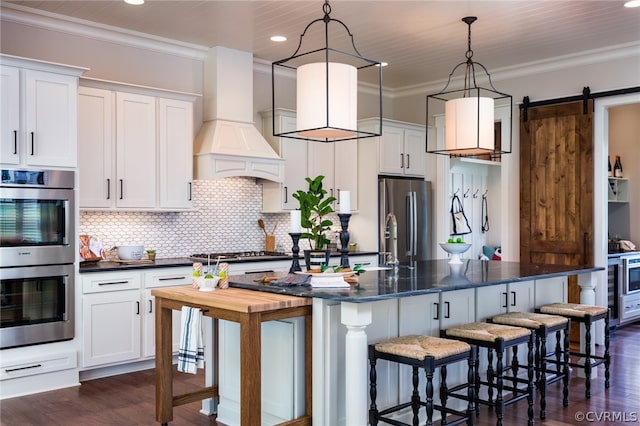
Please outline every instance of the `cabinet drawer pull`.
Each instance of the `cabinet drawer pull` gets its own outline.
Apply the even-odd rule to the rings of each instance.
[[[446,314],[445,312],[444,318],[450,318],[450,302],[446,301],[448,302],[445,302],[446,310]]]
[[[98,283],[99,286],[108,285],[112,285],[127,284],[130,282],[128,281],[116,281],[114,282],[102,282]]]
[[[192,182],[190,182],[188,183],[189,189],[189,194],[188,201],[192,201]]]
[[[433,304],[435,309],[435,313],[433,317],[434,320],[438,320],[439,318],[439,303],[435,302]]]
[[[107,195],[106,199],[109,200],[110,198],[110,178],[108,178],[106,179],[107,183]]]
[[[166,277],[160,278],[157,280],[162,281],[168,281],[179,280],[183,280],[187,278],[186,276],[179,276],[181,277],[175,276],[177,277]]]
[[[25,370],[29,369],[42,367],[42,364],[36,364],[32,365],[23,367],[15,368],[10,368],[4,370],[6,371],[4,372],[9,373],[17,371]]]
[[[504,305],[503,303],[502,307],[505,308],[508,306],[508,294],[505,292],[502,293],[502,294],[504,297]]]
[[[516,293],[515,291],[511,291],[512,297],[513,297],[511,306],[516,306],[517,302],[516,304]]]
[[[34,142],[35,136],[33,130],[31,133],[30,131],[31,139],[31,154],[33,157],[34,153],[34,148],[35,140]]]
[[[13,131],[14,137],[14,155],[17,154],[17,134],[18,134],[17,130],[15,130]]]
[[[139,315],[140,313],[140,302],[138,301],[136,301],[136,315]]]
[[[411,168],[410,167],[410,154],[408,154],[406,155],[407,161],[407,169]]]
[[[118,180],[120,181],[120,197],[119,197],[122,201],[123,197],[123,179]]]
[[[153,300],[150,299],[148,300],[149,304],[149,308],[148,313],[152,313],[153,311]]]
[[[400,168],[404,168],[404,154],[401,153],[400,155],[401,161]]]

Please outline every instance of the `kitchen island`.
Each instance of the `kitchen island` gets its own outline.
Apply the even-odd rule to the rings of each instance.
[[[555,265],[534,265],[509,262],[467,260],[461,265],[450,265],[447,260],[416,262],[412,268],[401,266],[398,270],[374,268],[359,276],[357,282],[346,288],[333,289],[283,285],[262,282],[264,277],[283,277],[286,271],[230,275],[229,279],[231,287],[311,300],[312,386],[312,425],[367,425],[368,409],[368,372],[367,345],[379,340],[409,334],[438,335],[439,330],[467,322],[482,321],[492,315],[515,310],[530,311],[544,303],[567,302],[567,276],[577,275],[583,303],[594,304],[595,274],[605,268]],[[379,388],[392,391],[378,394],[378,404],[382,407],[390,405],[411,390],[411,384],[405,382],[411,375],[399,374],[397,366],[385,364],[377,369]],[[272,340],[262,338],[263,353],[275,354],[275,362],[288,362],[296,356],[285,358],[289,350]],[[172,287],[151,292],[161,297],[176,310],[184,299],[172,299]],[[220,371],[229,372],[235,368],[233,355],[225,359],[220,352]],[[307,384],[297,387],[294,377],[293,394],[286,395],[287,401],[302,398]],[[262,389],[263,398],[273,396],[274,381],[262,379],[268,386]],[[463,379],[464,373],[451,368],[448,373],[452,383],[458,378]],[[207,297],[226,297],[224,289],[218,289]],[[235,339],[247,341],[241,329]],[[227,399],[225,403],[234,409],[235,401]],[[277,365],[269,363],[269,370],[277,371]],[[309,345],[304,345],[305,356],[309,356]],[[161,327],[156,327],[156,336],[163,332]],[[214,405],[203,404],[203,412],[212,413],[204,407]],[[220,394],[222,402],[223,385],[220,381]],[[236,420],[226,420],[230,424],[239,424]],[[230,342],[227,336],[223,346]],[[309,327],[303,335],[308,337]]]
[[[307,286],[282,286],[254,281],[266,274],[251,274],[230,276],[230,286],[240,288],[313,298],[313,410],[313,425],[367,425],[368,368],[367,345],[371,342],[404,334],[417,333],[437,335],[439,329],[466,322],[477,321],[511,308],[532,310],[536,306],[546,303],[567,301],[566,276],[577,275],[581,291],[581,303],[594,304],[595,272],[605,270],[601,267],[553,265],[535,265],[507,262],[467,260],[461,265],[449,265],[447,260],[416,262],[413,268],[401,267],[397,270],[372,270],[358,277],[358,282],[347,289],[314,289]],[[397,371],[387,367],[378,371],[379,383],[385,388],[411,389],[410,384],[398,383]],[[397,395],[378,395],[381,406],[397,397]]]

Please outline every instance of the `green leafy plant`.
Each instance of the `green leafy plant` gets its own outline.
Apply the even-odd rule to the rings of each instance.
[[[304,178],[308,184],[308,191],[298,190],[291,196],[299,202],[301,214],[301,226],[307,231],[302,233],[301,238],[307,238],[313,245],[312,249],[321,250],[331,242],[326,234],[334,223],[325,217],[334,211],[331,204],[337,199],[332,196],[327,196],[327,191],[323,188],[322,183],[324,176],[320,175],[312,179],[309,177]]]

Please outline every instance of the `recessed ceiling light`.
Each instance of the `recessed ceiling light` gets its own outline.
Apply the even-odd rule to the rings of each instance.
[[[287,40],[287,37],[279,35],[275,35],[270,38],[271,41],[278,42],[283,42]]]
[[[125,3],[133,5],[140,5],[144,4],[144,0],[124,0]]]
[[[640,7],[640,0],[630,0],[625,3],[624,6],[630,8],[636,7]]]

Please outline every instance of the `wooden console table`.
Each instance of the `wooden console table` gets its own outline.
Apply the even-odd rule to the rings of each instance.
[[[218,389],[216,385],[183,395],[173,395],[172,340],[172,310],[180,310],[184,306],[199,308],[208,317],[240,323],[240,425],[252,426],[261,424],[261,322],[304,316],[305,322],[305,415],[280,424],[290,426],[311,425],[311,352],[312,332],[311,309],[312,299],[287,295],[233,288],[221,289],[211,292],[203,292],[188,286],[151,289],[151,293],[156,299],[156,420],[164,425],[173,419],[173,407],[204,399],[218,396]],[[213,368],[217,371],[217,356]]]

